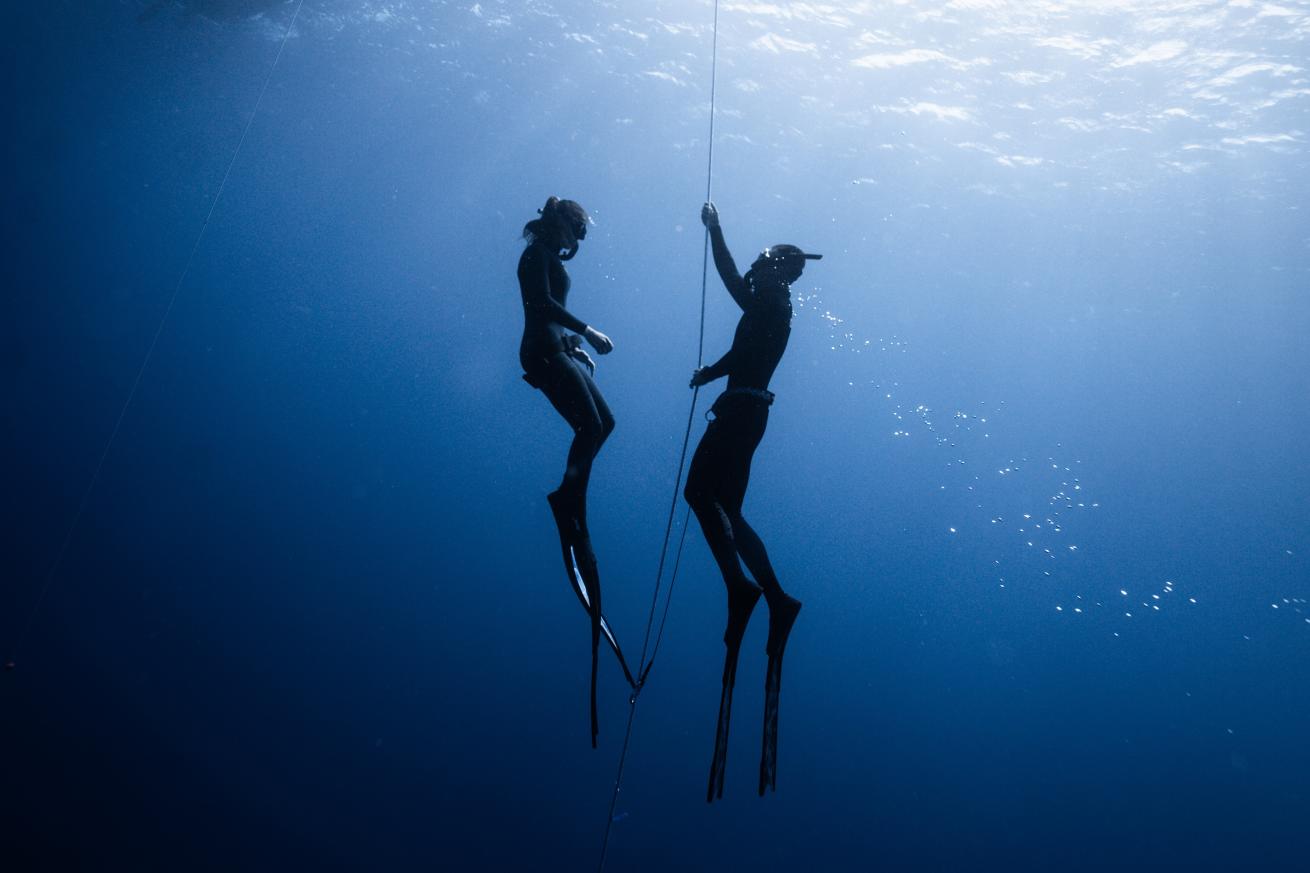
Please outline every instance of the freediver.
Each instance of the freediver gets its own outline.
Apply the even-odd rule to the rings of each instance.
[[[519,260],[517,271],[526,321],[519,351],[525,382],[542,392],[574,432],[561,485],[547,496],[559,533],[564,563],[570,584],[592,620],[592,655],[590,698],[592,747],[596,747],[598,730],[596,685],[599,639],[603,635],[614,651],[630,685],[636,685],[618,643],[602,613],[600,580],[586,522],[586,495],[593,462],[616,422],[593,378],[596,364],[582,347],[584,338],[600,356],[613,351],[611,339],[565,309],[571,281],[562,263],[575,256],[591,222],[587,213],[578,202],[551,196],[536,218],[525,225],[522,233],[528,243]]]
[[[719,361],[694,371],[690,384],[694,389],[726,376],[726,389],[713,403],[710,422],[692,460],[684,495],[697,517],[727,589],[728,619],[724,637],[726,648],[719,716],[706,801],[722,796],[733,688],[740,647],[752,612],[762,593],[769,610],[764,730],[758,794],[776,788],[777,721],[782,661],[787,639],[802,603],[782,590],[763,543],[741,514],[753,456],[764,434],[774,396],[767,387],[788,343],[792,314],[790,287],[800,276],[806,261],[822,258],[789,244],[766,247],[744,276],[740,275],[725,242],[716,207],[707,201],[702,208],[701,218],[710,235],[715,266],[726,288],[742,312],[731,347]],[[743,562],[754,581],[743,571]]]

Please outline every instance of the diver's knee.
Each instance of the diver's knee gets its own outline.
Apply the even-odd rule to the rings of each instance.
[[[600,419],[593,418],[585,421],[575,428],[576,437],[589,444],[596,449],[603,443],[608,433]]]

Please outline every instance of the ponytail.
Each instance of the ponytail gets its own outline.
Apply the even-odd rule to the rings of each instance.
[[[561,200],[557,197],[552,195],[547,200],[544,206],[538,210],[539,218],[527,222],[523,229],[523,237],[531,242],[536,240],[547,234],[556,219],[556,213]]]

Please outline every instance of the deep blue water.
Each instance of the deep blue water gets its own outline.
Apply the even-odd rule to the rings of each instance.
[[[292,17],[295,2],[64,2],[7,12],[6,290],[2,301],[5,572],[0,602],[4,750],[0,866],[7,870],[593,870],[627,711],[623,677],[603,663],[600,750],[587,742],[588,622],[564,582],[544,493],[556,486],[570,431],[519,377],[518,231],[550,193],[581,200],[597,220],[571,270],[570,308],[616,341],[597,378],[619,422],[594,471],[589,508],[611,619],[632,653],[640,648],[696,363],[712,16],[710,3],[305,2],[186,276],[182,273]],[[765,624],[757,616],[743,650],[724,802],[704,805],[722,655],[723,589],[698,530],[689,535],[659,662],[641,696],[607,870],[1302,870],[1310,801],[1309,436],[1310,226],[1310,3],[1208,2],[721,4],[713,193],[739,265],[765,245],[789,241],[826,254],[792,291],[798,308],[746,507],[787,587],[806,604],[787,651],[777,794],[755,797]],[[705,357],[716,359],[732,337],[734,307],[710,275]],[[175,290],[174,305],[112,443],[116,423]]]

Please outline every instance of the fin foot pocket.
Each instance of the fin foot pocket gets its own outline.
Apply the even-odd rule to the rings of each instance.
[[[769,602],[769,633],[766,645],[766,653],[772,656],[781,654],[785,648],[789,635],[802,607],[802,602],[785,594]]]
[[[749,620],[763,590],[757,585],[744,581],[739,584],[729,586],[728,595],[728,618],[723,641],[731,648],[737,648],[741,645]]]
[[[581,501],[574,496],[561,490],[557,490],[547,494],[547,499],[559,531],[562,542],[566,541],[571,545],[586,535],[585,512]]]

